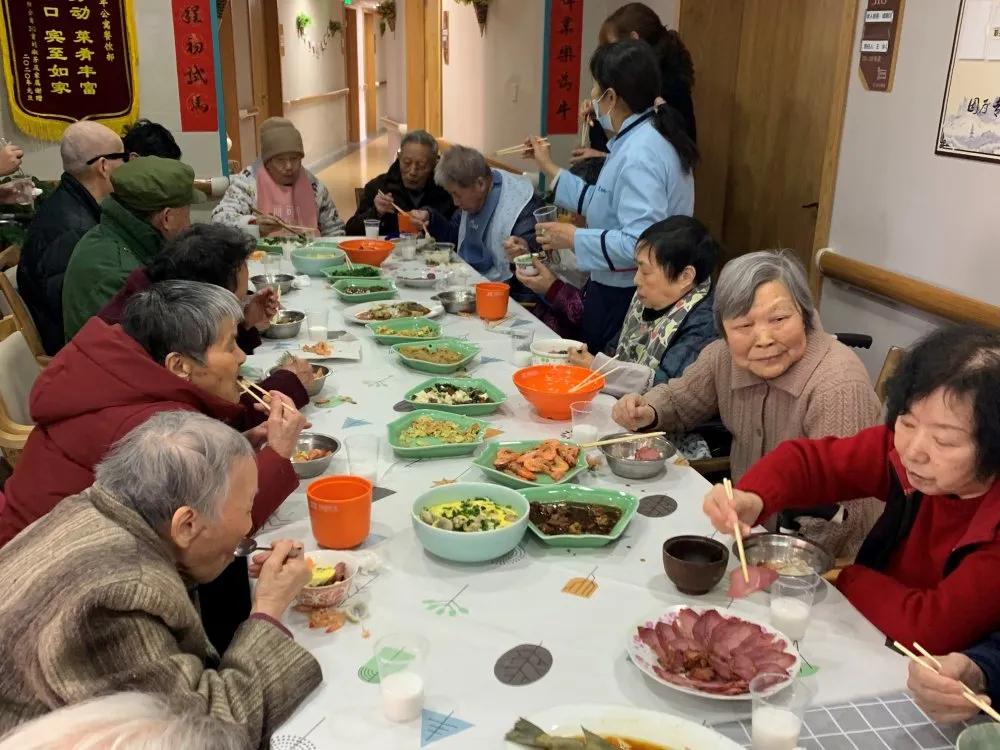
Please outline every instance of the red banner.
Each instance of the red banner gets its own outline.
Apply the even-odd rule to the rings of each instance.
[[[551,0],[551,11],[549,22],[547,88],[547,134],[570,134],[578,132],[579,126],[578,119],[583,17],[583,0]]]
[[[172,5],[178,88],[182,130],[188,132],[213,132],[219,129],[217,104],[212,29],[211,0],[172,0]]]

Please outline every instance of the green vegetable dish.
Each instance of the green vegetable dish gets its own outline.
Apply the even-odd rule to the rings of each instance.
[[[351,266],[344,265],[325,269],[324,272],[327,277],[360,278],[370,277],[372,278],[382,276],[378,268],[370,266],[357,264]]]

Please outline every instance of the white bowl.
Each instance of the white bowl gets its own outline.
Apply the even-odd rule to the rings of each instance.
[[[544,339],[534,341],[531,348],[533,359],[533,364],[562,364],[568,362],[568,350],[583,347],[580,341],[565,339]],[[557,353],[563,351],[567,353]]]
[[[314,587],[306,586],[299,593],[296,600],[297,604],[312,608],[336,607],[340,605],[348,595],[353,577],[357,573],[358,565],[354,558],[349,554],[332,550],[317,550],[306,553],[306,557],[312,560],[315,565],[333,566],[340,562],[345,563],[346,571],[346,577],[344,581],[329,585]]]
[[[525,276],[537,276],[539,272],[534,265],[534,257],[530,254],[524,254],[514,258],[514,262],[521,274]]]

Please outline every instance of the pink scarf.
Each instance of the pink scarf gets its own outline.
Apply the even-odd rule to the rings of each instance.
[[[291,225],[318,230],[318,209],[312,186],[305,170],[300,169],[298,178],[294,184],[288,187],[277,184],[272,178],[265,167],[261,164],[256,173],[257,203],[258,210],[271,214]]]

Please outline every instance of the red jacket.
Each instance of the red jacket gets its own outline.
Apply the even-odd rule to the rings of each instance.
[[[1000,567],[1000,480],[978,499],[923,495],[911,487],[893,445],[893,431],[878,425],[852,437],[786,441],[754,465],[737,484],[739,489],[755,493],[764,499],[763,519],[788,506],[828,504],[871,495],[890,503],[859,553],[859,558],[878,559],[878,570],[861,563],[846,567],[836,584],[858,610],[889,637],[909,646],[916,641],[935,654],[966,649],[1000,627],[1000,585],[996,574]]]
[[[194,410],[227,422],[238,422],[244,410],[240,405],[226,402],[166,371],[116,325],[112,327],[95,317],[56,355],[37,380],[30,396],[30,411],[36,425],[5,487],[6,503],[0,516],[0,547],[31,523],[48,512],[63,498],[81,492],[94,482],[93,470],[115,441],[159,411]],[[252,514],[255,528],[260,526],[299,484],[290,462],[267,447],[257,453],[259,487]]]

